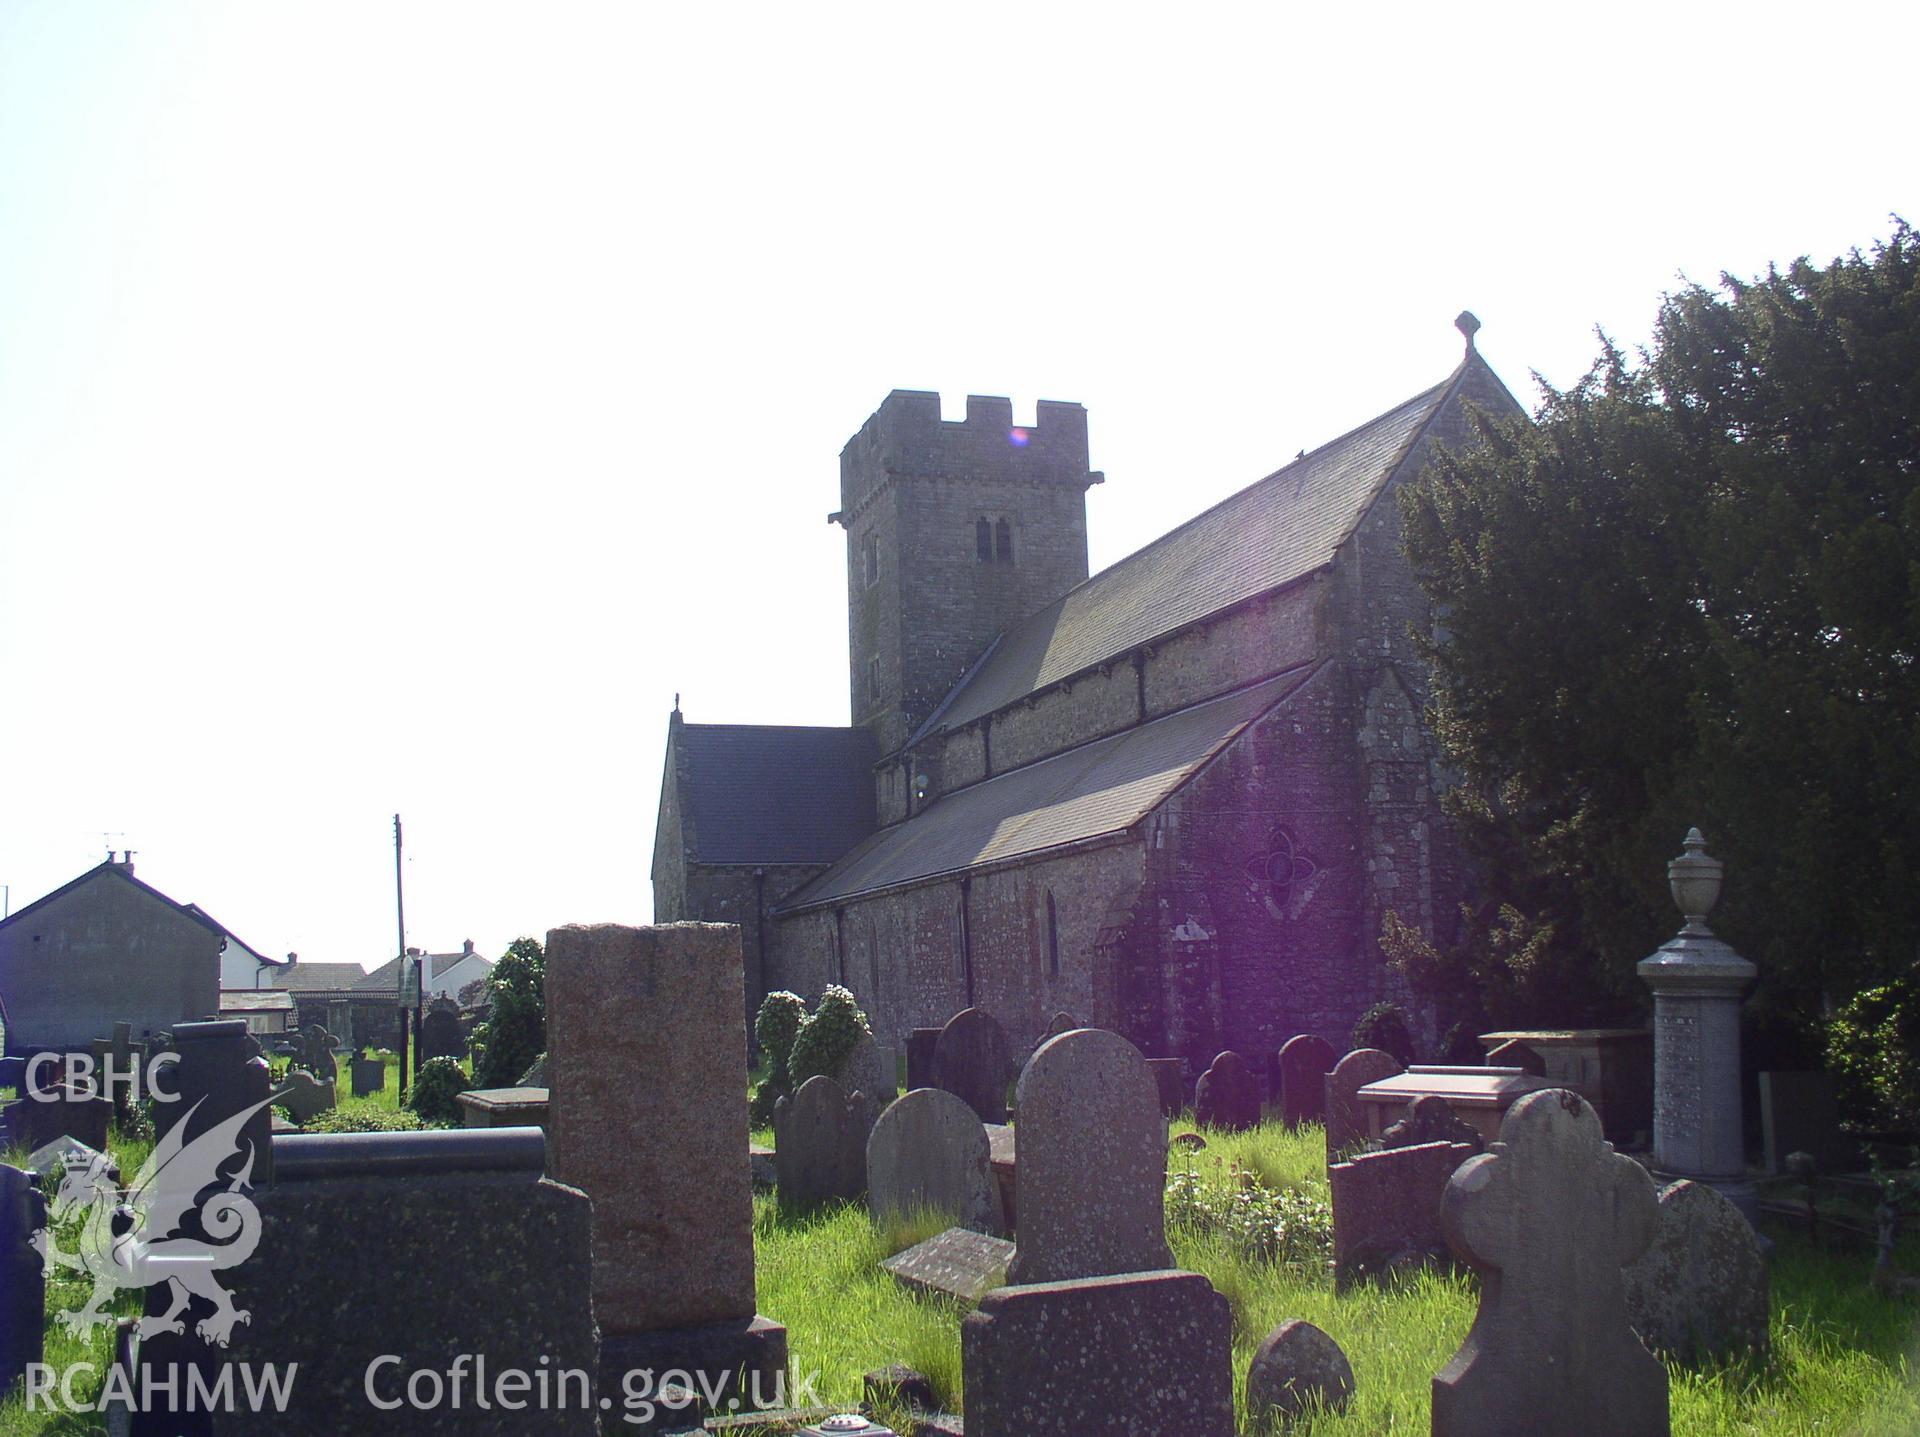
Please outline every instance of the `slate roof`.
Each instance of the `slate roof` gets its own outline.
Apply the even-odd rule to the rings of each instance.
[[[846,728],[679,724],[675,740],[681,758],[683,829],[693,835],[688,860],[708,864],[796,864],[833,862],[873,831],[874,739],[866,729]]]
[[[352,985],[356,991],[397,992],[400,959],[396,957],[385,962]],[[424,955],[427,981],[436,981],[457,964],[469,958],[477,958],[489,971],[494,961],[479,954],[463,951]]]
[[[1059,681],[1224,609],[1304,576],[1328,564],[1470,365],[1485,363],[1472,354],[1449,379],[1269,475],[1078,585],[1053,604],[1007,630],[922,729],[920,734],[963,725]]]
[[[277,968],[284,965],[284,960],[271,958],[260,953],[215,919],[196,903],[175,900],[134,875],[131,864],[110,859],[47,894],[16,910],[0,922],[0,927],[18,922],[48,904],[103,874],[115,876],[138,890],[176,910],[196,923],[223,937],[263,964]]]
[[[343,992],[353,989],[365,976],[365,970],[356,962],[311,962],[303,961],[279,968],[273,975],[273,987],[290,992]]]
[[[1188,708],[945,795],[911,819],[881,831],[777,907],[776,912],[790,912],[995,861],[1016,858],[1126,830],[1163,801],[1256,718],[1282,701],[1310,677],[1315,667],[1303,665],[1245,689]]]

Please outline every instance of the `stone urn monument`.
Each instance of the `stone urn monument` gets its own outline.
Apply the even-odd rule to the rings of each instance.
[[[1683,854],[1668,863],[1669,889],[1686,922],[1677,935],[1637,965],[1638,974],[1654,993],[1654,1167],[1662,1176],[1710,1183],[1753,1218],[1755,1192],[1744,1179],[1739,1018],[1741,999],[1758,970],[1709,930],[1705,920],[1719,898],[1725,865],[1710,855],[1697,827],[1686,835]]]

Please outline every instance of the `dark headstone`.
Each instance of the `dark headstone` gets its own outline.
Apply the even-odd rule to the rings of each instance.
[[[1326,1075],[1331,1072],[1339,1056],[1332,1044],[1316,1035],[1302,1034],[1289,1039],[1278,1053],[1280,1088],[1278,1095],[1282,1118],[1291,1128],[1310,1122],[1324,1122],[1326,1117]]]
[[[1158,1437],[1230,1437],[1234,1430],[1230,1305],[1201,1274],[1167,1270],[996,1289],[961,1324],[967,1432],[972,1437],[1093,1437],[1097,1434],[1154,1434]]]
[[[283,1081],[280,1092],[274,1101],[285,1106],[296,1124],[303,1124],[322,1112],[335,1108],[337,1101],[337,1091],[333,1083],[323,1082],[304,1070],[290,1069]]]
[[[1288,1422],[1312,1407],[1337,1412],[1347,1407],[1356,1388],[1351,1366],[1341,1347],[1321,1329],[1308,1321],[1295,1319],[1283,1322],[1266,1337],[1250,1362],[1246,1387],[1247,1414],[1256,1420],[1276,1417]]]
[[[1362,1087],[1402,1072],[1404,1066],[1390,1054],[1378,1049],[1359,1049],[1348,1053],[1337,1062],[1326,1077],[1326,1148],[1329,1164],[1369,1136],[1367,1108],[1356,1096]]]
[[[1122,1036],[1100,1029],[1078,1029],[1046,1041],[1029,1062],[1019,1082],[1018,1249],[1008,1278],[1019,1283],[1052,1282],[1171,1267],[1173,1261],[1165,1237],[1166,1138],[1152,1078],[1139,1052]]]
[[[942,1294],[970,1304],[978,1302],[985,1293],[1003,1284],[1015,1249],[1011,1241],[956,1226],[884,1260],[880,1265],[905,1287],[914,1291]]]
[[[338,1044],[336,1037],[320,1024],[309,1024],[301,1031],[297,1061],[320,1082],[330,1086],[337,1081],[337,1061],[335,1055]]]
[[[30,1172],[0,1164],[0,1398],[22,1378],[28,1365],[41,1362],[44,1356],[45,1288],[42,1258],[31,1244],[34,1233],[46,1225],[45,1202]]]
[[[1450,1178],[1442,1202],[1442,1224],[1452,1251],[1482,1274],[1480,1300],[1474,1324],[1456,1355],[1433,1380],[1432,1437],[1476,1437],[1488,1433],[1606,1433],[1613,1437],[1666,1437],[1670,1430],[1667,1369],[1641,1343],[1628,1321],[1622,1268],[1638,1259],[1653,1239],[1659,1207],[1646,1169],[1611,1150],[1594,1109],[1568,1089],[1548,1089],[1523,1096],[1507,1111],[1495,1151],[1468,1159]]]
[[[876,1220],[922,1211],[946,1212],[957,1225],[988,1233],[1002,1232],[1000,1208],[991,1167],[991,1149],[986,1129],[963,1100],[941,1089],[916,1089],[890,1104],[875,1124],[865,1146],[869,1209]]]
[[[113,1106],[92,1087],[32,1082],[26,1095],[5,1107],[4,1120],[9,1143],[32,1151],[64,1134],[96,1150],[105,1150]]]
[[[1195,1096],[1195,1120],[1199,1125],[1230,1131],[1243,1131],[1258,1125],[1261,1117],[1260,1083],[1247,1063],[1238,1053],[1229,1050],[1218,1053],[1209,1069],[1197,1081]]]
[[[1485,1139],[1480,1130],[1456,1117],[1448,1100],[1436,1094],[1427,1094],[1409,1101],[1406,1116],[1383,1129],[1380,1143],[1387,1148],[1404,1147],[1437,1142],[1465,1144],[1475,1152],[1484,1151]]]
[[[1477,1151],[1469,1145],[1439,1142],[1358,1155],[1349,1161],[1332,1164],[1328,1170],[1334,1230],[1334,1267],[1337,1286],[1343,1288],[1362,1277],[1379,1276],[1406,1263],[1420,1263],[1447,1254],[1446,1239],[1440,1221],[1441,1200],[1450,1176]]]
[[[547,1054],[541,1053],[521,1076],[518,1085],[522,1087],[547,1087]]]
[[[1772,1175],[1786,1171],[1785,1158],[1791,1152],[1806,1152],[1813,1155],[1818,1173],[1832,1175],[1855,1171],[1862,1167],[1860,1149],[1842,1129],[1832,1075],[1824,1072],[1762,1072],[1758,1075],[1765,1170]]]
[[[1735,1205],[1709,1185],[1679,1180],[1659,1192],[1660,1217],[1654,1240],[1645,1253],[1623,1270],[1629,1320],[1648,1347],[1688,1363],[1733,1359],[1751,1352],[1765,1357],[1769,1346],[1769,1274],[1756,1232]]]
[[[815,1074],[791,1096],[777,1100],[773,1120],[779,1195],[782,1203],[805,1208],[829,1201],[859,1199],[866,1191],[866,1141],[874,1124],[871,1101],[862,1093],[850,1093],[833,1079]]]
[[[916,1028],[909,1031],[906,1049],[907,1073],[906,1078],[908,1090],[938,1086],[936,1063],[937,1044],[942,1030],[938,1028]]]
[[[0,1090],[18,1090],[24,1082],[25,1059],[18,1056],[0,1057]]]
[[[421,1017],[419,1035],[419,1055],[422,1062],[436,1057],[465,1058],[467,1047],[456,1005],[447,1000],[437,999]]]
[[[942,1029],[936,1046],[935,1063],[938,1086],[956,1094],[969,1104],[984,1123],[1003,1123],[1007,1120],[1006,1089],[1013,1076],[1011,1050],[1003,1027],[986,1011],[976,1007],[957,1013]]]
[[[1053,1013],[1044,1037],[1050,1038],[1071,1030],[1080,1025],[1070,1013],[1063,1010]]]
[[[1171,1121],[1178,1117],[1186,1106],[1182,1060],[1178,1058],[1147,1058],[1146,1062],[1155,1079],[1162,1116]]]
[[[584,1194],[543,1178],[544,1144],[538,1132],[453,1130],[420,1133],[296,1135],[277,1140],[276,1183],[256,1196],[261,1221],[260,1247],[249,1261],[229,1270],[237,1305],[252,1312],[224,1355],[230,1363],[299,1363],[296,1398],[287,1411],[221,1416],[220,1437],[230,1434],[445,1433],[595,1433],[599,1416],[590,1380],[557,1381],[561,1371],[596,1372],[591,1286],[591,1212]],[[391,1402],[417,1368],[445,1372],[453,1354],[483,1358],[490,1375],[509,1369],[557,1374],[547,1405],[530,1392],[526,1411],[495,1409],[478,1422],[471,1405],[378,1410],[367,1392]],[[316,1321],[328,1313],[353,1314],[352,1321]],[[402,1281],[368,1281],[368,1274],[400,1274]]]
[[[363,1097],[384,1091],[388,1066],[381,1060],[355,1057],[350,1062],[352,1096]]]

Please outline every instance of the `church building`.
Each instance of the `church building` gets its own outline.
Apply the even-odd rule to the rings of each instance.
[[[671,715],[652,869],[656,919],[739,923],[746,953],[748,1005],[782,987],[812,998],[830,981],[852,988],[885,1043],[977,1004],[1000,1019],[1017,1046],[1037,1041],[1056,1012],[1124,1033],[1146,1053],[1207,1061],[1222,1047],[1265,1052],[1299,1031],[1342,1043],[1364,1009],[1399,992],[1376,941],[1386,912],[1445,940],[1465,891],[1462,863],[1439,808],[1440,758],[1422,717],[1427,682],[1410,633],[1430,619],[1402,550],[1394,490],[1417,474],[1433,445],[1468,441],[1468,405],[1505,415],[1524,412],[1472,345],[1477,320],[1461,315],[1467,353],[1453,374],[1360,427],[1298,458],[1090,578],[1084,496],[1104,476],[1090,470],[1085,409],[1042,401],[1033,427],[1015,427],[1007,399],[969,397],[964,421],[943,421],[937,394],[895,390],[842,450],[839,510],[847,546],[851,727],[696,725]]]

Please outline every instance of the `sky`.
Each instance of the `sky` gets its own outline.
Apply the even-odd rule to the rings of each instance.
[[[166,3],[0,0],[0,884],[15,909],[129,847],[141,876],[269,954],[377,966],[396,951],[392,815],[404,815],[407,942],[441,952],[472,938],[484,954],[566,922],[643,922],[666,727],[676,692],[690,722],[846,724],[845,534],[836,527],[838,451],[891,388],[937,389],[956,418],[968,392],[1084,403],[1099,486],[1087,498],[1095,570],[1278,466],[1446,377],[1460,357],[1459,310],[1481,318],[1480,349],[1525,404],[1580,377],[1605,331],[1630,347],[1646,339],[1663,292],[1866,245],[1920,210],[1908,99],[1920,6],[1223,6]]]

